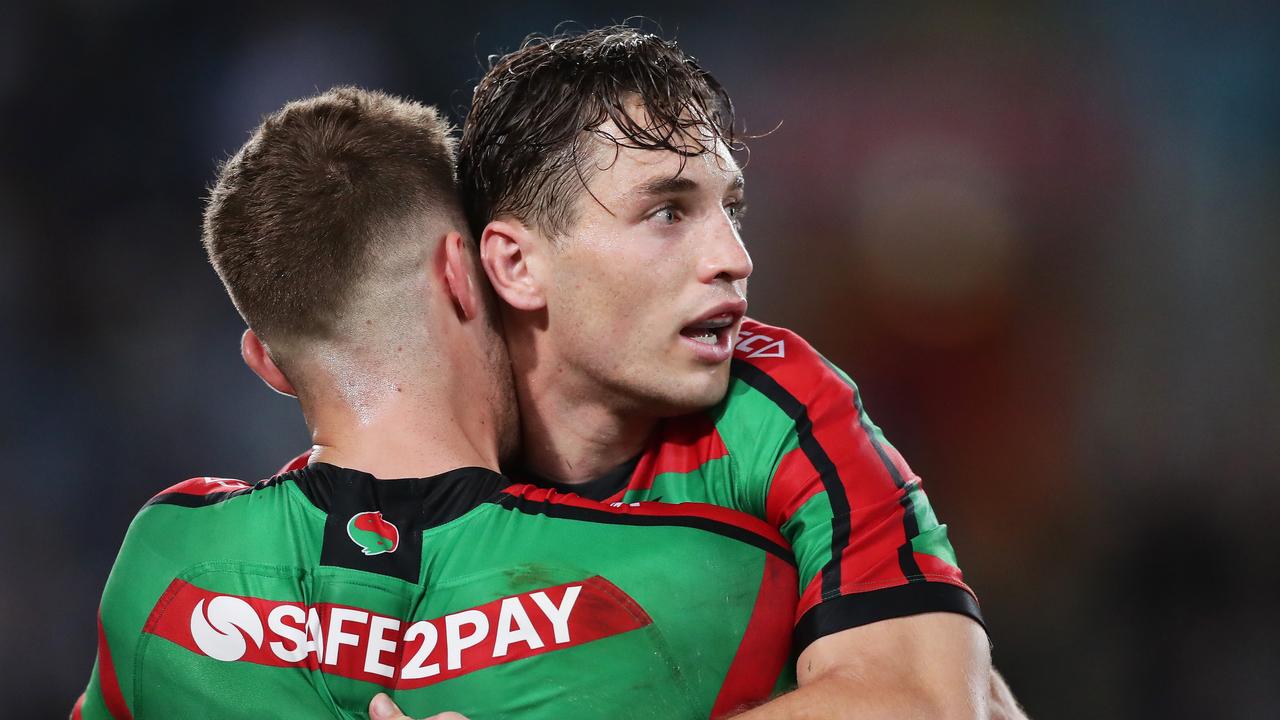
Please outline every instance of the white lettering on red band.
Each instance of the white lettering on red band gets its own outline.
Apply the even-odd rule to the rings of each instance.
[[[784,341],[774,339],[767,335],[740,330],[739,335],[740,339],[735,348],[737,352],[742,353],[748,358],[785,357],[785,346]]]
[[[212,592],[176,579],[153,609],[144,631],[163,637],[195,653],[225,662],[246,662],[273,666],[307,668],[395,687],[419,687],[487,667],[585,643],[648,625],[652,621],[634,600],[602,577],[493,600],[483,605],[411,623],[358,608],[323,603],[308,605]]]

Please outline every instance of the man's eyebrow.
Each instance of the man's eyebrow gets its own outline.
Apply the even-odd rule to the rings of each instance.
[[[699,186],[698,182],[690,178],[682,176],[655,178],[641,184],[637,189],[637,194],[643,197],[673,194],[685,193],[697,190]],[[729,183],[728,191],[733,192],[741,191],[744,187],[745,181],[741,173],[737,173]]]
[[[699,184],[694,180],[687,177],[677,176],[675,177],[666,177],[653,179],[641,184],[637,189],[637,194],[643,196],[653,196],[691,192],[697,189]]]

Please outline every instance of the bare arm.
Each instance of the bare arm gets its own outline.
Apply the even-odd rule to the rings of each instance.
[[[887,620],[833,634],[813,642],[798,659],[799,689],[735,717],[739,720],[858,718],[989,718],[993,720],[1028,720],[1003,679],[990,665],[986,638],[977,624],[960,614],[936,613]],[[381,692],[370,705],[370,717],[374,720],[410,720]],[[466,720],[457,713],[442,713],[427,720]]]
[[[802,652],[796,666],[800,688],[736,717],[740,720],[843,718],[871,719],[934,718],[988,718],[988,699],[992,683],[988,642],[980,626],[968,617],[950,613],[930,613],[886,620],[842,631],[816,640]]]

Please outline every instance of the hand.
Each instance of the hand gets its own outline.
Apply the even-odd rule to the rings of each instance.
[[[389,696],[384,693],[378,693],[372,698],[369,709],[370,720],[413,720],[404,714]],[[428,717],[423,720],[468,720],[465,716],[455,712],[445,712]]]

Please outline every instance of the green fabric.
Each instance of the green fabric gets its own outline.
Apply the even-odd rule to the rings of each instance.
[[[958,561],[947,536],[947,527],[943,525],[936,526],[918,535],[911,539],[912,547],[914,552],[930,555],[944,561],[950,565],[958,567]]]
[[[657,475],[651,488],[627,491],[625,501],[702,502],[730,508],[767,520],[768,496],[778,481],[780,464],[788,453],[800,451],[795,421],[769,398],[740,378],[732,378],[726,399],[708,412],[729,454],[684,473],[669,472]],[[788,479],[786,493],[800,492],[804,484],[820,486],[791,516],[781,518],[780,531],[792,546],[799,568],[799,586],[802,590],[832,560],[833,507],[808,461],[797,461],[795,471],[809,476]],[[861,481],[859,473],[898,473],[885,465],[896,452],[862,406],[855,382],[841,370],[824,359],[814,361],[814,372],[831,371],[829,385],[817,384],[815,392],[829,392],[831,387],[846,386],[854,393],[846,412],[813,420],[817,423],[856,423],[868,436],[877,455],[864,457],[853,468],[833,458],[842,480],[848,488]],[[919,533],[907,539],[914,551],[929,554],[957,567],[956,555],[917,478],[901,478]],[[896,512],[897,503],[886,503],[887,512]],[[841,448],[823,448],[832,456]],[[850,509],[856,516],[864,508],[854,507]],[[802,404],[814,398],[797,398]]]
[[[784,536],[790,539],[798,562],[799,588],[804,588],[822,568],[830,558],[832,538],[832,520],[833,516],[830,503],[825,492],[816,494],[808,500],[790,517],[783,523],[782,530]]]
[[[199,509],[160,504],[146,507],[132,524],[104,593],[102,617],[123,694],[136,717],[363,717],[378,685],[319,671],[218,661],[141,629],[171,581],[177,577],[213,593],[308,604],[335,603],[410,621],[437,618],[505,597],[602,575],[641,605],[654,623],[587,643],[485,668],[418,689],[391,692],[411,718],[457,709],[471,718],[707,718],[754,609],[765,564],[765,552],[750,544],[698,528],[609,524],[536,515],[484,503],[454,521],[422,532],[422,584],[373,573],[318,565],[326,517],[291,481],[283,483]],[[96,669],[84,705],[85,718],[107,717]],[[778,685],[794,683],[793,669],[787,662]]]

